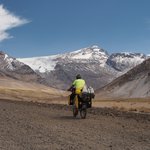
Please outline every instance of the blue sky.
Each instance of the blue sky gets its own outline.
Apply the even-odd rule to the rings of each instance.
[[[110,53],[127,51],[136,52],[141,52],[146,54],[150,54],[150,10],[149,8],[150,4],[150,0],[0,0],[0,49],[15,57],[23,57],[42,56],[61,53],[76,50],[96,44],[105,49]]]

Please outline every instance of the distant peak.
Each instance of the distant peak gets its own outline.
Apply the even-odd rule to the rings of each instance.
[[[11,59],[15,60],[16,58],[13,57],[3,51],[0,51],[0,55],[1,59],[5,59],[3,60],[7,59]]]
[[[108,56],[108,52],[102,48],[97,45],[93,45],[90,47],[86,49],[88,49],[92,50],[94,52],[103,52],[107,54]]]
[[[121,54],[130,55],[143,55],[143,53],[138,53],[134,52],[136,53],[132,52],[121,52]]]
[[[0,51],[0,58],[5,60],[8,56],[4,51]]]
[[[106,51],[97,45],[93,45],[88,48],[94,51]]]
[[[97,45],[92,45],[91,48],[94,49],[102,49]]]
[[[4,51],[0,51],[0,55],[5,55],[6,53]]]
[[[130,58],[137,57],[144,57],[145,59],[146,55],[142,53],[140,53],[126,52],[121,52],[119,53],[114,53],[110,56],[113,57],[132,57]]]

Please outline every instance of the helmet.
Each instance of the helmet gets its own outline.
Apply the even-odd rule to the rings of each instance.
[[[76,79],[81,79],[81,75],[79,74],[77,74],[76,77]]]

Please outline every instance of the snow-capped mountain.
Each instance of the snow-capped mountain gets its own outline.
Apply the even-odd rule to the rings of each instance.
[[[33,70],[41,72],[41,73],[48,72],[55,70],[57,63],[64,62],[65,59],[65,62],[82,62],[84,63],[88,61],[88,62],[93,61],[91,62],[97,61],[102,65],[104,65],[106,62],[109,56],[107,52],[108,51],[106,51],[102,49],[97,46],[91,46],[93,47],[85,48],[81,49],[76,51],[63,54],[54,55],[50,56],[37,57],[29,58],[19,58],[18,60],[25,63],[26,64],[30,66]]]
[[[65,89],[70,85],[74,78],[76,74],[80,73],[86,80],[88,84],[89,85],[93,86],[95,88],[99,88],[107,84],[117,77],[121,75],[142,62],[147,58],[144,54],[134,53],[118,53],[110,55],[109,55],[107,51],[95,45],[90,47],[81,49],[76,51],[70,52],[63,54],[48,56],[29,58],[17,59],[20,61],[28,65],[35,71],[44,78],[45,78],[49,85],[55,87],[63,89]]]
[[[120,53],[115,53],[111,55],[110,56],[107,61],[106,63],[110,66],[117,70],[122,72],[124,73],[126,72],[137,65],[141,63],[147,58],[145,54],[137,53],[124,52]]]
[[[16,69],[16,66],[20,66],[20,67],[24,65],[24,64],[16,60],[16,59],[9,56],[2,51],[0,51],[0,66],[1,70],[11,70],[12,71]]]
[[[20,80],[27,81],[35,81],[42,82],[42,78],[33,70],[27,65],[23,63],[8,55],[2,51],[0,51],[0,75],[3,76],[9,77]]]
[[[138,98],[142,97],[147,98],[149,97],[150,99],[150,58],[148,58],[140,64],[133,68],[129,71],[123,75],[112,81],[112,82],[101,89],[97,90],[97,98],[101,97],[106,98],[114,98],[112,99],[121,98]]]
[[[66,89],[71,83],[74,79],[76,74],[80,73],[86,80],[89,85],[91,85],[96,88],[104,85],[111,81],[115,77],[117,72],[112,68],[107,67],[107,66],[106,62],[109,56],[107,52],[103,49],[102,49],[97,46],[91,46],[93,47],[85,48],[72,52],[68,52],[68,53],[50,56],[38,57],[31,58],[17,59],[22,62],[23,62],[28,65],[39,74],[44,78],[45,78],[49,85],[55,87],[63,89]]]
[[[73,52],[67,53],[63,55],[63,58],[67,58],[68,59],[78,61],[76,60],[84,62],[85,61],[96,61],[94,60],[101,62],[99,63],[104,64],[108,58],[109,56],[107,52],[106,50],[105,52],[105,50],[98,47],[99,46],[94,45],[94,46],[88,48],[84,48]]]

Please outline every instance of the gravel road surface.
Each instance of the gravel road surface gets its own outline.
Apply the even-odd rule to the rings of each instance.
[[[150,114],[140,114],[121,112],[114,110],[110,109],[94,108],[88,110],[88,114],[86,119],[80,119],[80,117],[74,118],[72,116],[71,108],[65,105],[47,104],[43,104],[28,102],[20,102],[4,100],[0,100],[0,150],[150,150]]]

